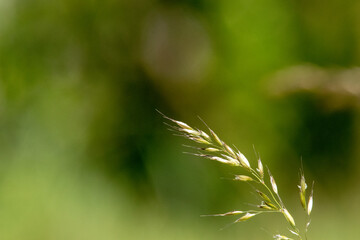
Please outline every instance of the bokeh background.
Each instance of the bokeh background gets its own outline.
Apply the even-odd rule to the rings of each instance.
[[[315,204],[309,239],[353,239],[359,236],[360,166],[360,129],[359,114],[360,80],[360,3],[355,0],[312,1],[260,0],[217,1],[205,0],[102,0],[0,0],[0,238],[13,240],[86,239],[271,239],[272,234],[287,232],[282,216],[269,217],[263,216],[219,230],[235,219],[230,218],[200,218],[199,215],[246,209],[256,201],[256,196],[249,194],[250,186],[229,181],[235,170],[216,163],[183,154],[185,141],[168,132],[155,108],[169,116],[201,128],[205,127],[196,116],[201,116],[227,143],[235,144],[252,162],[256,161],[254,146],[277,180],[281,193],[296,216],[302,219],[297,188],[301,158],[308,181],[315,180]]]

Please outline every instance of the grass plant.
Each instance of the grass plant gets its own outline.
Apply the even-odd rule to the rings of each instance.
[[[197,151],[190,154],[200,157],[219,162],[220,163],[243,169],[245,173],[242,175],[234,175],[233,181],[246,182],[253,184],[255,190],[261,201],[256,204],[256,209],[232,211],[220,214],[206,215],[204,216],[229,216],[240,215],[233,223],[243,222],[262,214],[282,214],[289,226],[288,230],[291,237],[283,235],[277,234],[273,236],[276,240],[286,239],[290,240],[292,239],[307,240],[307,234],[311,221],[311,214],[314,200],[313,193],[314,184],[312,184],[310,193],[307,193],[307,185],[302,167],[300,171],[300,182],[298,186],[299,190],[300,203],[306,215],[306,221],[302,228],[300,228],[280,196],[278,188],[274,177],[268,168],[265,169],[263,164],[260,158],[257,159],[257,163],[255,168],[248,160],[235,146],[231,147],[219,138],[217,134],[204,123],[208,130],[208,132],[192,127],[183,122],[172,119],[159,112],[168,122],[165,123],[171,131],[175,132],[175,135],[183,137],[195,143],[191,148]]]

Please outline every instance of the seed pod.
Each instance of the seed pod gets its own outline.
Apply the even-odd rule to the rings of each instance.
[[[258,168],[256,169],[258,172],[262,180],[264,177],[264,171],[262,163],[260,157],[258,160]]]
[[[307,214],[310,216],[313,206],[313,190],[314,182],[312,188],[308,203],[307,210]]]
[[[256,190],[256,191],[265,202],[266,203],[271,203],[271,199],[264,193],[258,190]]]
[[[184,132],[192,136],[200,136],[200,133],[197,131],[193,129],[180,129],[180,131]]]
[[[211,160],[217,161],[225,164],[228,164],[233,165],[231,164],[230,164],[229,160],[224,159],[216,156],[212,156],[204,155],[204,157],[209,158]]]
[[[208,148],[203,148],[202,150],[210,152],[216,152],[221,151],[219,149],[210,147]]]
[[[224,147],[227,153],[228,152],[231,156],[236,157],[236,155],[232,148],[228,146],[228,145],[224,143]]]
[[[220,139],[215,133],[215,132],[210,129],[209,129],[211,134],[215,140],[219,145],[223,146],[223,143]]]
[[[190,127],[190,126],[183,122],[179,121],[169,118],[164,115],[163,115],[164,117],[172,121],[182,128],[185,129],[192,130],[194,129]]]
[[[198,131],[203,138],[210,142],[211,142],[211,139],[209,135],[203,131],[202,130],[198,130]]]
[[[263,209],[269,210],[273,210],[274,209],[270,207],[264,203],[261,204],[256,207]]]
[[[278,210],[278,209],[274,204],[267,202],[263,203],[271,208],[271,209]]]
[[[258,214],[256,213],[246,213],[245,215],[235,221],[235,223],[245,221],[255,216],[256,215]]]
[[[222,154],[220,154],[230,162],[228,163],[232,163],[230,164],[234,166],[239,166],[240,164],[238,160],[226,155]]]
[[[235,180],[242,181],[246,181],[244,182],[249,181],[254,181],[253,178],[250,177],[245,175],[235,175],[234,181]]]
[[[205,144],[207,145],[211,144],[211,143],[204,139],[200,136],[196,137],[189,137],[187,138],[201,144]]]
[[[236,154],[237,158],[243,167],[249,170],[251,169],[249,162],[245,156],[240,152],[239,152],[237,153]]]
[[[300,194],[299,192],[300,196],[300,200],[301,204],[305,211],[307,209],[306,202],[306,198],[304,193],[300,190]]]
[[[307,186],[304,175],[303,176],[303,172],[301,175],[300,184],[300,188],[304,193],[306,191],[307,187]]]
[[[278,191],[276,183],[272,175],[270,175],[270,180],[272,187],[273,191],[277,194],[278,194]]]
[[[301,204],[305,211],[307,209],[306,202],[306,193],[307,185],[305,181],[305,178],[302,172],[301,174],[300,183],[299,187],[298,185],[300,192],[299,190]]]
[[[282,211],[284,216],[285,216],[286,220],[290,223],[291,226],[295,228],[296,224],[295,226],[295,222],[293,218],[290,213],[289,213],[287,209],[283,209]]]

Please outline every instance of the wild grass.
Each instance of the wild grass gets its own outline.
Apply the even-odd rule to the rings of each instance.
[[[311,214],[314,200],[313,193],[313,183],[309,194],[306,181],[302,167],[300,171],[300,182],[298,186],[299,192],[300,202],[306,216],[306,221],[301,229],[297,223],[281,198],[279,192],[275,179],[268,168],[265,169],[261,159],[257,159],[256,167],[246,158],[244,154],[239,151],[235,146],[231,147],[219,138],[219,136],[203,122],[207,128],[208,132],[192,127],[183,122],[172,119],[159,112],[169,123],[165,122],[171,131],[175,132],[175,135],[183,137],[195,143],[193,146],[186,146],[197,151],[190,154],[224,164],[243,169],[245,173],[242,175],[234,175],[233,181],[246,182],[253,184],[256,194],[260,197],[261,201],[255,205],[257,209],[239,210],[218,214],[204,216],[229,216],[240,215],[233,223],[243,222],[263,214],[281,214],[285,219],[289,227],[288,229],[291,237],[283,235],[277,234],[273,236],[276,240],[285,239],[292,239],[307,240],[307,234],[311,221]]]

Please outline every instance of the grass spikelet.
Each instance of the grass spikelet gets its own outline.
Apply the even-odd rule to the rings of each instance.
[[[258,160],[258,168],[256,169],[259,174],[260,178],[263,179],[264,179],[264,170],[263,165],[260,158]]]
[[[274,210],[278,210],[278,208],[273,204],[269,202],[264,202],[265,205]]]
[[[248,176],[244,175],[235,175],[235,176],[234,180],[243,181],[245,182],[250,181],[254,181],[254,179]]]
[[[250,164],[246,157],[240,152],[236,153],[237,158],[240,162],[243,167],[249,170],[251,169]]]
[[[257,206],[258,208],[263,209],[269,210],[273,210],[275,209],[267,205],[263,202],[262,204]]]
[[[228,153],[232,156],[236,158],[236,155],[232,148],[228,146],[228,145],[224,143],[225,144],[223,144],[226,151]]]
[[[290,224],[294,229],[296,226],[295,222],[293,218],[290,213],[289,213],[287,209],[283,209],[282,212],[284,215],[286,219]]]
[[[278,194],[278,189],[274,178],[272,177],[274,176],[270,176],[270,180],[273,191],[277,194]]]
[[[306,193],[307,185],[305,180],[305,176],[304,175],[303,170],[301,170],[300,175],[300,185],[298,186],[299,188],[300,200],[301,204],[305,211],[307,209],[306,198]]]
[[[271,203],[272,202],[270,198],[264,193],[258,190],[255,191],[260,195],[260,197],[267,203]]]
[[[296,236],[300,236],[298,235],[300,234],[294,231],[289,229],[290,232]]]
[[[202,150],[209,152],[219,152],[220,150],[216,148],[209,147],[207,148],[202,148]]]
[[[307,208],[307,212],[308,216],[310,216],[313,206],[313,190],[314,184],[313,182],[311,193],[309,197],[308,205]]]
[[[204,155],[198,155],[204,157],[205,157],[211,160],[218,161],[218,162],[233,166],[239,166],[239,164],[236,160],[232,159],[234,160],[225,159],[220,157],[207,155],[203,156]]]
[[[246,214],[235,221],[235,223],[240,222],[242,222],[248,220],[253,217],[257,215],[258,214],[260,213],[246,213]]]
[[[199,134],[200,132],[201,137],[204,137],[202,138],[208,141],[211,142],[211,139],[209,135],[205,132],[201,130],[198,130]]]
[[[223,145],[223,143],[219,137],[217,136],[213,130],[209,129],[210,132],[213,137],[217,143],[218,144],[221,146]]]

